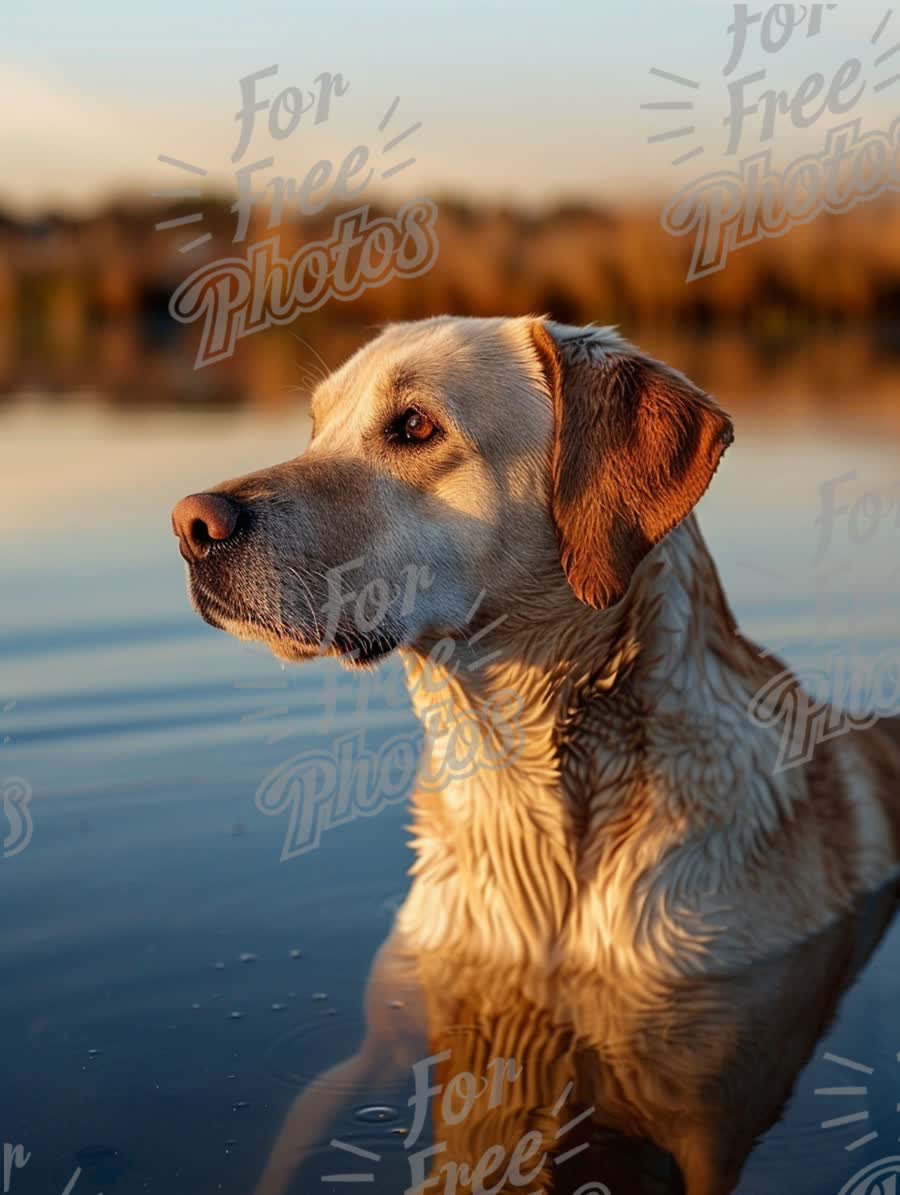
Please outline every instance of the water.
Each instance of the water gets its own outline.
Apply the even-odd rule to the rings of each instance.
[[[364,726],[370,748],[416,723],[391,686],[399,670],[392,660],[369,690],[327,661],[285,671],[261,649],[241,645],[202,623],[189,608],[167,511],[180,495],[299,452],[309,432],[303,412],[203,415],[172,411],[126,416],[80,401],[50,409],[32,396],[0,412],[0,463],[5,484],[0,702],[0,779],[21,778],[30,792],[31,838],[0,861],[0,1144],[22,1144],[31,1161],[13,1172],[9,1189],[22,1195],[62,1193],[77,1170],[76,1193],[246,1194],[253,1186],[293,1096],[355,1048],[363,1032],[362,1002],[369,966],[406,888],[405,808],[401,803],[323,833],[317,848],[282,862],[288,815],[260,813],[253,797],[273,771],[298,752],[327,746],[338,732]],[[832,658],[853,656],[857,679],[896,657],[899,625],[898,433],[857,407],[833,420],[773,403],[765,416],[737,415],[738,436],[700,516],[744,632],[779,651],[828,691],[840,683]],[[739,1191],[835,1192],[867,1163],[900,1151],[899,930],[888,932],[799,1079],[787,1116],[752,1155]],[[321,1190],[318,1175],[365,1168],[327,1145],[333,1136],[380,1154],[376,1191],[401,1191],[410,1181],[403,1150],[409,1083],[356,1092],[316,1148],[298,1190]],[[827,1051],[870,1067],[866,1097],[823,1107],[813,1093],[828,1070]],[[818,562],[822,484],[856,469],[837,492],[847,507]],[[870,1120],[824,1130],[820,1123],[863,1108]],[[879,1137],[849,1152],[846,1144],[874,1130]],[[0,816],[0,839],[12,825]]]

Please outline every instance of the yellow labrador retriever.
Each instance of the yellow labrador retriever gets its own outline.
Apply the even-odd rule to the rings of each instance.
[[[443,317],[389,327],[321,385],[313,399],[314,436],[303,456],[181,500],[173,514],[195,606],[208,622],[295,661],[326,651],[365,666],[399,649],[417,710],[430,728],[424,771],[439,776],[455,719],[477,727],[484,766],[451,773],[415,794],[415,880],[397,924],[410,946],[503,964],[580,969],[651,979],[728,973],[833,923],[857,895],[889,879],[900,855],[900,743],[892,722],[812,743],[801,766],[778,768],[782,724],[750,713],[756,698],[781,667],[740,636],[691,510],[708,487],[733,433],[728,415],[684,377],[636,350],[608,329],[567,327],[540,318],[470,319]],[[381,599],[378,619],[360,617],[358,604],[333,599],[348,562]],[[407,601],[410,568],[425,569],[431,582]],[[790,684],[776,699],[795,708],[805,698]],[[497,716],[512,694],[518,716]]]

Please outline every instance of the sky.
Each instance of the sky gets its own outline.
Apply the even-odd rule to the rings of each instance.
[[[865,87],[853,110],[842,116],[826,111],[805,130],[781,115],[769,142],[760,142],[758,121],[748,118],[737,151],[726,155],[727,77],[734,6],[718,0],[646,0],[573,3],[373,0],[220,0],[215,5],[179,0],[129,5],[108,0],[55,0],[6,8],[0,58],[0,202],[17,208],[86,207],[121,190],[152,191],[199,181],[158,160],[160,154],[206,169],[200,186],[233,186],[241,78],[277,63],[278,75],[260,83],[260,98],[273,100],[280,89],[295,86],[307,93],[322,72],[339,73],[350,86],[321,125],[304,116],[290,137],[274,142],[262,114],[243,162],[275,157],[268,175],[301,180],[319,158],[337,164],[357,145],[366,145],[385,193],[483,198],[537,205],[563,200],[610,201],[672,193],[711,170],[736,169],[738,160],[769,145],[780,159],[821,150],[828,127],[859,115],[863,129],[887,129],[900,107],[900,81],[876,91],[875,84],[900,73],[900,10],[892,15],[875,46],[870,39],[888,10],[886,4],[859,0],[821,7],[821,32],[807,37],[810,11],[778,53],[763,51],[759,21],[751,25],[743,58],[729,78],[765,68],[765,86],[795,92],[809,72],[822,72],[826,87],[845,58],[859,57]],[[641,105],[672,101],[695,106],[683,110],[645,109]],[[383,146],[414,124],[419,128],[390,152]],[[412,156],[416,162],[385,181],[379,175]],[[650,137],[688,127],[693,133],[654,142]],[[695,87],[650,73],[652,67],[691,81]],[[377,127],[395,98],[400,97],[385,131]],[[704,151],[675,166],[673,160],[702,145]],[[878,66],[873,60],[897,45],[898,52]],[[773,6],[749,4],[748,14]]]

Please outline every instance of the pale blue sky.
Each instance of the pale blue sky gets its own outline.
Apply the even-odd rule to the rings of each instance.
[[[467,0],[311,3],[307,0],[222,0],[214,5],[175,0],[129,5],[101,0],[60,0],[46,5],[6,8],[0,61],[0,150],[4,164],[0,198],[26,204],[50,200],[82,202],[126,184],[140,189],[173,182],[171,170],[155,162],[161,152],[204,165],[213,177],[226,180],[235,136],[239,77],[277,61],[280,85],[306,85],[322,70],[341,71],[352,87],[327,125],[302,131],[276,148],[279,172],[298,176],[318,157],[340,157],[356,143],[374,141],[378,120],[395,95],[402,97],[392,130],[424,122],[409,149],[419,161],[394,181],[398,193],[457,192],[535,202],[570,196],[595,200],[671,191],[720,164],[726,100],[721,72],[731,43],[725,31],[734,7],[719,0],[637,0],[633,3],[477,3]],[[756,42],[747,47],[746,70],[767,66],[774,85],[795,87],[810,70],[830,76],[845,57],[858,53],[871,82],[857,110],[865,128],[885,127],[900,109],[900,85],[875,96],[871,83],[900,69],[900,55],[876,71],[870,39],[887,4],[846,0],[824,18],[825,32],[813,40],[799,32],[783,53],[765,58]],[[775,140],[783,154],[819,149],[832,117],[801,135],[786,125]],[[691,115],[641,111],[640,103],[689,95],[698,102]],[[689,119],[697,126],[697,137],[670,144],[647,144],[648,136]],[[695,94],[648,75],[654,65],[702,82]],[[670,165],[677,152],[703,142],[706,155],[679,168]],[[878,43],[881,51],[900,41],[899,12]],[[269,151],[264,134],[253,147],[261,157]],[[742,154],[760,148],[749,140]]]

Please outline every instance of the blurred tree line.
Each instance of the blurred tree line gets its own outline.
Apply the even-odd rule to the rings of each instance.
[[[696,345],[713,338],[732,342],[747,359],[756,352],[776,356],[812,338],[826,345],[838,334],[863,331],[878,352],[891,357],[900,346],[900,204],[889,196],[841,215],[824,214],[809,224],[734,252],[721,272],[687,283],[693,241],[668,235],[659,224],[659,207],[600,208],[571,204],[540,212],[438,199],[439,259],[427,274],[416,280],[394,279],[351,302],[331,301],[316,313],[299,317],[292,330],[271,329],[239,341],[233,360],[194,370],[199,327],[177,325],[167,310],[175,286],[206,261],[243,254],[245,246],[232,244],[235,222],[228,199],[207,199],[203,205],[203,222],[159,232],[153,226],[196,208],[123,199],[82,218],[50,213],[24,220],[0,213],[0,393],[35,390],[62,394],[90,390],[118,402],[278,400],[308,388],[321,368],[320,355],[333,367],[380,323],[447,312],[476,315],[547,313],[567,323],[618,323],[631,338]],[[285,221],[278,230],[281,256],[287,257],[308,241],[328,237],[337,212]],[[264,213],[257,212],[248,243],[270,236]],[[205,246],[185,255],[178,248],[202,231],[212,234]]]

